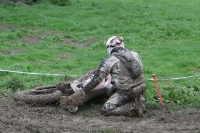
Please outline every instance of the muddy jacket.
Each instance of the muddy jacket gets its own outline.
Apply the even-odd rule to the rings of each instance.
[[[103,60],[95,73],[94,76],[89,83],[86,84],[83,88],[84,91],[87,92],[91,91],[93,89],[105,78],[110,74],[111,74],[112,80],[112,84],[113,84],[119,89],[124,90],[128,90],[145,82],[145,80],[143,74],[142,74],[138,77],[134,79],[133,77],[132,79],[130,72],[125,65],[117,56],[131,56],[135,58],[139,64],[141,68],[141,70],[143,70],[143,66],[141,61],[137,53],[132,51],[131,50],[131,54],[128,54],[126,53],[130,51],[127,49],[125,49],[121,47],[116,47],[111,51],[111,55],[110,55]],[[128,58],[130,57],[125,57]]]

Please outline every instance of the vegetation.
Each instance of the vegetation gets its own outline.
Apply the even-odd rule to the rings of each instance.
[[[0,69],[7,70],[28,72],[76,75],[78,76],[93,68],[97,67],[103,58],[107,56],[105,48],[105,41],[110,37],[114,35],[122,35],[125,39],[125,46],[130,49],[137,51],[141,58],[145,67],[144,74],[147,80],[147,89],[146,94],[148,106],[157,106],[159,102],[155,86],[152,80],[152,74],[156,74],[163,99],[165,103],[172,103],[178,106],[186,106],[199,107],[200,99],[200,77],[196,76],[191,78],[175,79],[176,78],[191,76],[200,74],[200,15],[199,0],[193,0],[189,1],[185,0],[166,0],[168,1],[153,0],[149,1],[145,0],[92,0],[74,1],[66,6],[60,6],[52,5],[49,1],[41,0],[28,7],[23,5],[4,3],[0,5]],[[12,93],[12,90],[16,90],[29,89],[38,86],[55,84],[63,80],[63,76],[32,75],[12,73],[8,72],[0,72],[0,77],[1,81],[0,88],[0,93]],[[16,84],[19,88],[10,88],[13,84],[9,86],[10,82]],[[20,81],[20,85],[16,83],[16,79]],[[171,79],[169,80],[158,80],[160,79]],[[71,78],[76,78],[76,76],[71,76]]]
[[[50,3],[56,5],[61,6],[65,6],[70,4],[70,1],[68,0],[49,0]]]

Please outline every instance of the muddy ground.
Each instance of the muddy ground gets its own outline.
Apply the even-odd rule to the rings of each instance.
[[[0,94],[0,132],[5,133],[62,133],[93,132],[118,133],[132,132],[136,133],[145,132],[150,133],[154,132],[171,133],[200,133],[200,109],[187,109],[180,111],[176,112],[172,112],[169,110],[169,106],[164,105],[162,109],[158,110],[152,110],[148,109],[147,113],[145,114],[144,118],[131,117],[119,116],[102,116],[100,113],[100,109],[102,105],[104,100],[96,102],[95,101],[86,103],[85,105],[79,108],[78,112],[73,114],[65,110],[61,109],[58,105],[54,104],[48,105],[29,105],[22,103],[15,102],[11,96],[7,96]]]

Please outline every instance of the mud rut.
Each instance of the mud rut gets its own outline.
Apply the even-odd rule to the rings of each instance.
[[[58,133],[67,132],[71,133],[84,132],[106,132],[104,133],[111,132],[135,132],[160,132],[165,133],[169,132],[171,133],[175,132],[196,133],[200,132],[200,109],[194,109],[184,110],[177,112],[170,112],[166,107],[161,110],[150,110],[146,113],[144,118],[129,117],[119,116],[112,116],[106,117],[101,115],[99,111],[101,106],[98,102],[88,103],[84,106],[75,114],[70,113],[66,110],[62,110],[56,103],[51,105],[28,105],[23,103],[15,102],[11,96],[7,96],[0,94],[0,132],[5,133],[24,133],[28,132],[35,133]]]

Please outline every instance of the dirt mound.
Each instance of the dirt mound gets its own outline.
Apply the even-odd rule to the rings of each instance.
[[[171,112],[167,109],[163,110],[150,110],[146,113],[144,118],[129,117],[119,116],[112,116],[106,117],[101,115],[99,111],[102,105],[97,102],[90,102],[80,108],[78,112],[74,114],[70,113],[66,110],[62,110],[56,103],[51,105],[28,105],[23,103],[19,103],[15,102],[11,96],[0,95],[0,132],[13,132],[17,133],[26,132],[46,132],[50,133],[65,132],[100,132],[147,132],[160,132],[165,133],[169,132],[171,133],[176,132],[180,132],[191,133],[200,132],[200,109],[194,109],[184,110],[177,112]]]

